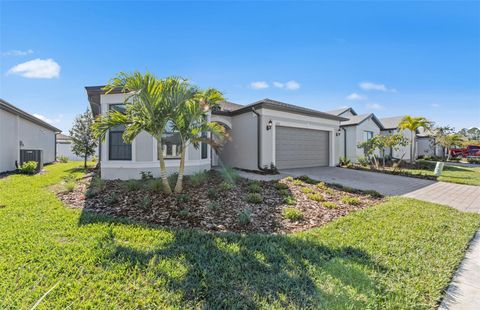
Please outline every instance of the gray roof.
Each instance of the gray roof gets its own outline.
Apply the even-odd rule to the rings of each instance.
[[[10,103],[0,98],[0,109],[2,109],[8,112],[21,117],[43,127],[53,131],[56,132],[61,132],[61,130],[36,117],[16,107]]]
[[[371,114],[356,115],[351,117],[346,121],[341,122],[341,126],[351,126],[358,125],[371,118],[377,125],[382,131],[384,129],[382,124],[373,113],[369,113]]]
[[[63,133],[57,133],[56,137],[57,141],[61,140],[65,140],[69,141],[73,139],[70,136],[62,134]]]
[[[385,129],[396,129],[401,121],[405,116],[397,116],[395,117],[381,118],[380,121]]]
[[[339,115],[344,113],[348,111],[350,111],[353,115],[357,115],[357,113],[353,110],[354,109],[350,107],[347,107],[343,108],[332,110],[325,112],[327,113],[339,116]]]
[[[227,101],[224,101],[220,103],[219,106],[222,112],[223,111],[233,111],[239,109],[243,107],[243,105],[242,105]]]

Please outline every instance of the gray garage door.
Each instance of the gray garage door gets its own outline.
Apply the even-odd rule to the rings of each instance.
[[[278,169],[293,168],[311,167],[316,166],[329,166],[329,132],[325,131],[276,126],[276,138],[275,147],[276,165]]]

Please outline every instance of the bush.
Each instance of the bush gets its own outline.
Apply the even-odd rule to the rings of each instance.
[[[335,209],[340,207],[336,204],[332,202],[325,202],[321,205],[324,207],[330,209]]]
[[[112,205],[118,202],[119,201],[117,193],[114,192],[112,193],[108,196],[106,197],[105,201],[108,205]]]
[[[309,194],[308,197],[310,200],[317,201],[323,201],[325,200],[324,196],[318,193],[313,193],[315,194]]]
[[[365,167],[369,166],[370,162],[366,157],[359,157],[358,156],[357,161],[361,166]]]
[[[328,189],[328,188],[325,182],[320,182],[316,185],[317,187],[318,188],[324,190]]]
[[[341,201],[346,204],[353,205],[360,205],[361,203],[360,199],[359,199],[355,197],[343,196],[345,197],[342,197]]]
[[[75,186],[75,182],[74,181],[70,181],[66,183],[65,184],[65,190],[68,192],[72,192],[74,190]]]
[[[198,172],[188,177],[189,180],[191,185],[194,187],[198,187],[208,180],[208,173],[205,171],[200,171],[202,172]]]
[[[231,183],[235,183],[238,178],[239,178],[239,174],[237,170],[231,167],[223,167],[220,172],[221,175],[224,180]]]
[[[298,202],[296,200],[293,196],[288,196],[284,197],[284,200],[283,200],[285,204],[290,205],[294,205]]]
[[[312,184],[316,184],[319,182],[315,180],[310,178],[311,177],[305,176],[301,176],[296,179],[298,179],[304,181],[305,183]]]
[[[180,217],[185,218],[189,217],[190,215],[190,211],[187,209],[183,209],[179,211],[178,214]]]
[[[225,181],[223,182],[219,185],[220,190],[223,191],[229,191],[234,189],[235,187],[236,186],[232,183],[230,183]]]
[[[245,208],[239,213],[238,218],[238,223],[243,226],[248,225],[250,222],[251,224],[251,216],[252,210],[249,208]]]
[[[190,199],[190,195],[186,193],[182,193],[177,196],[177,201],[180,203],[184,203],[189,201]]]
[[[303,214],[301,211],[294,208],[284,208],[282,211],[283,216],[287,219],[293,221],[297,221],[302,219],[303,218]]]
[[[262,188],[261,187],[261,183],[257,181],[252,181],[248,186],[248,191],[252,193],[257,193],[261,192]]]
[[[366,190],[364,191],[363,192],[363,193],[368,195],[374,198],[381,198],[384,196],[382,195],[376,191],[374,190]]]
[[[436,163],[429,162],[420,160],[416,162],[415,167],[417,169],[430,170],[434,170]]]
[[[84,193],[86,194],[84,194],[86,198],[92,198],[98,193],[94,191],[95,190],[89,189]]]
[[[258,193],[249,193],[246,198],[246,201],[250,203],[257,204],[259,204],[263,202],[263,197]]]
[[[284,180],[290,182],[294,180],[295,179],[291,176],[288,176],[284,178]]]
[[[467,157],[467,162],[473,164],[480,164],[480,158],[475,158],[469,157],[468,159]]]
[[[212,199],[216,199],[218,197],[218,193],[216,189],[212,188],[209,188],[207,192],[207,194],[208,198]]]
[[[151,191],[158,192],[162,191],[163,187],[162,180],[160,179],[155,179],[151,180],[146,184],[147,188]]]
[[[293,181],[293,185],[299,186],[304,184],[303,183],[301,180],[296,179]]]
[[[307,194],[315,192],[310,188],[306,187],[304,187],[300,189],[301,192]]]
[[[289,190],[287,189],[283,189],[278,191],[279,195],[283,197],[288,196],[292,195],[291,194]]]
[[[339,160],[339,165],[342,166],[349,166],[351,165],[351,161],[346,157],[340,157]]]
[[[168,180],[169,184],[172,189],[175,187],[178,177],[178,173],[176,172],[168,176]]]
[[[128,191],[135,191],[141,188],[141,183],[139,181],[135,180],[129,180],[125,182],[125,185]]]
[[[274,185],[274,187],[278,190],[282,190],[287,189],[289,188],[287,184],[282,183],[278,182],[277,181]]]
[[[57,162],[64,163],[68,163],[69,160],[67,156],[61,155],[59,156],[58,156],[57,160],[59,161]]]
[[[34,161],[28,161],[26,162],[25,162],[20,166],[19,171],[20,173],[25,174],[31,175],[37,172],[37,169],[38,163]]]
[[[144,181],[153,179],[153,176],[151,172],[149,171],[141,171],[140,173],[141,177],[141,181],[142,180]]]
[[[140,201],[139,206],[142,209],[147,209],[151,207],[152,201],[150,197],[148,196],[144,196],[144,198]]]

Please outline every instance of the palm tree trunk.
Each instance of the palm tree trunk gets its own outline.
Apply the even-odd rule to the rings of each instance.
[[[410,163],[413,164],[413,142],[414,144],[413,139],[413,132],[414,131],[410,130],[411,132],[410,147]]]
[[[166,170],[165,161],[163,155],[163,151],[162,146],[161,137],[156,137],[157,143],[157,151],[159,159],[160,165],[160,176],[162,180],[163,190],[165,194],[171,194],[172,192],[168,180],[168,178]]]
[[[175,193],[181,193],[183,189],[183,178],[184,174],[185,158],[186,151],[185,150],[185,144],[182,140],[181,160],[180,158],[179,176],[178,174],[178,176],[176,185],[174,189]]]
[[[412,135],[413,139],[412,137],[413,145],[413,162],[417,161],[416,160],[416,135],[415,133]]]

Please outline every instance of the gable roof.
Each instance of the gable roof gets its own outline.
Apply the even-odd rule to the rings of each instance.
[[[0,98],[0,109],[2,109],[8,112],[19,116],[36,124],[53,131],[56,132],[61,132],[61,130],[36,117],[18,108],[6,101]]]
[[[224,101],[219,104],[219,106],[221,111],[233,111],[239,109],[243,107],[243,105],[242,105],[227,101]]]
[[[346,121],[341,122],[341,126],[343,127],[348,126],[355,126],[360,124],[369,119],[373,119],[371,120],[382,130],[384,129],[383,125],[373,113],[369,113],[371,114],[356,115],[351,117]]]
[[[325,112],[327,113],[339,116],[340,115],[348,111],[349,111],[354,115],[359,115],[353,110],[354,109],[350,107],[347,107],[343,108],[332,110]]]
[[[399,124],[404,117],[405,116],[394,116],[396,117],[381,118],[380,121],[382,123],[385,130],[392,129],[397,129]]]
[[[56,137],[57,141],[69,141],[73,139],[70,136],[62,134],[63,133],[57,133]]]

